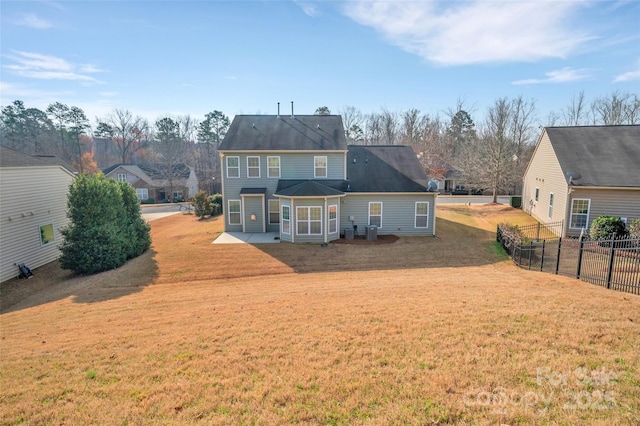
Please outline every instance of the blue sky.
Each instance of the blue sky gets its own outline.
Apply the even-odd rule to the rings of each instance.
[[[536,101],[540,124],[545,124],[549,112],[563,110],[582,89],[588,101],[615,91],[640,93],[640,0],[624,1],[355,1],[174,1],[105,1],[0,1],[1,35],[0,104],[4,106],[19,98],[28,106],[44,109],[55,100],[82,108],[92,122],[115,108],[127,109],[152,121],[161,116],[189,114],[197,119],[216,109],[232,117],[236,114],[275,114],[278,101],[286,113],[294,100],[296,114],[312,114],[318,106],[327,106],[335,113],[345,106],[353,106],[365,113],[386,110],[399,112],[414,107],[425,113],[442,115],[462,98],[479,118],[497,98],[522,96]]]

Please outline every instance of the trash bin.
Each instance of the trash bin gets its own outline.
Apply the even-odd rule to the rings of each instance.
[[[353,240],[354,238],[354,233],[353,229],[346,228],[344,232],[346,241],[347,240]]]
[[[366,239],[369,240],[376,240],[377,238],[377,225],[368,225],[366,228]]]
[[[522,196],[511,196],[510,199],[510,203],[511,207],[517,208],[521,208],[522,206]]]

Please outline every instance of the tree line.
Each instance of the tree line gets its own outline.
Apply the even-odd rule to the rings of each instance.
[[[82,173],[93,173],[115,164],[156,164],[170,184],[178,176],[176,165],[183,163],[195,169],[201,188],[210,193],[217,192],[221,169],[218,148],[230,125],[230,120],[223,112],[216,110],[206,114],[201,120],[188,116],[162,116],[152,123],[126,109],[114,109],[92,125],[81,108],[54,102],[45,111],[26,107],[22,101],[18,100],[2,108],[0,114],[0,143],[31,154],[53,154],[68,162]],[[534,100],[520,96],[513,99],[499,98],[482,113],[478,113],[474,106],[460,99],[442,114],[431,115],[414,108],[398,112],[383,109],[378,112],[364,113],[354,106],[344,106],[338,112],[342,117],[348,143],[367,145],[408,145],[413,148],[431,178],[440,179],[453,168],[459,173],[457,181],[469,187],[487,190],[495,196],[499,193],[519,193],[523,173],[541,129]],[[616,91],[588,102],[583,91],[573,97],[563,110],[549,114],[546,125],[552,126],[640,124],[640,97],[636,94]],[[320,106],[314,114],[331,114],[328,107]]]

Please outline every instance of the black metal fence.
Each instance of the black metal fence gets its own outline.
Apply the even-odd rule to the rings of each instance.
[[[526,230],[516,227],[500,224],[497,230],[497,240],[518,266],[529,269],[570,276],[608,288],[640,295],[640,239],[618,237],[607,240],[593,240],[585,236],[578,238],[560,238],[556,236],[547,238],[535,238],[530,232],[537,231],[538,225]],[[543,230],[539,235],[546,235]]]

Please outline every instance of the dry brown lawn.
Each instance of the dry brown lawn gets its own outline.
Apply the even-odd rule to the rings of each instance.
[[[102,425],[209,424],[231,425],[316,424],[559,424],[640,424],[640,298],[568,278],[518,269],[493,244],[497,222],[529,223],[532,219],[510,207],[486,205],[478,207],[438,206],[437,238],[403,237],[391,244],[377,245],[211,245],[222,229],[221,217],[200,222],[191,215],[177,215],[152,222],[153,249],[117,270],[88,277],[71,275],[54,264],[36,270],[34,279],[2,285],[0,417],[1,424],[98,424]]]

